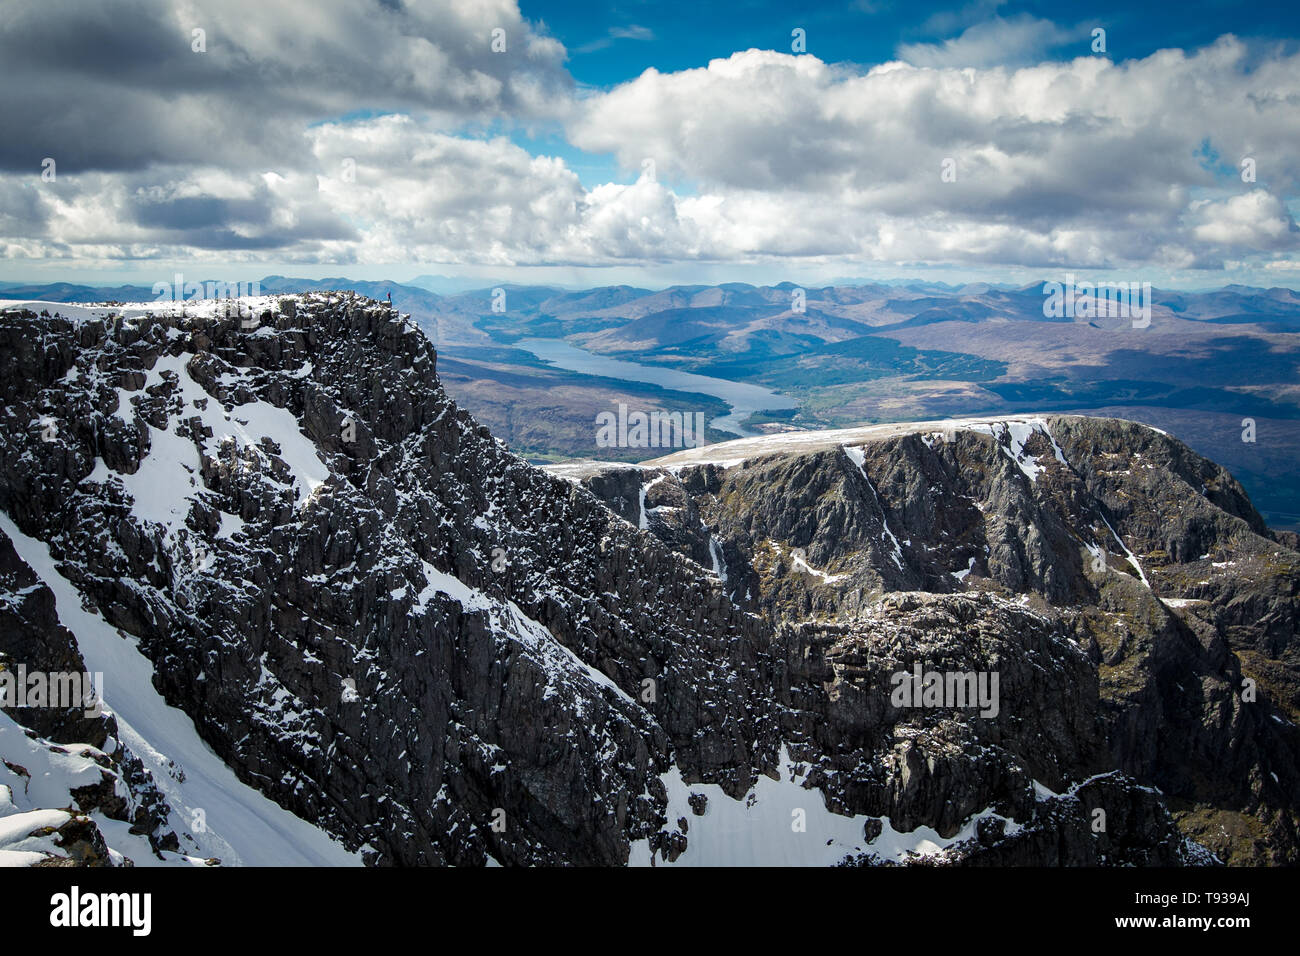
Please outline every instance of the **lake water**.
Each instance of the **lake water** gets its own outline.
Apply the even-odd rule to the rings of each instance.
[[[673,390],[702,393],[717,397],[727,403],[732,411],[727,415],[710,421],[711,427],[749,437],[757,433],[740,425],[752,412],[798,407],[794,400],[766,388],[673,369],[639,364],[592,353],[557,339],[523,339],[513,346],[530,352],[539,358],[565,370],[631,381],[654,384]]]

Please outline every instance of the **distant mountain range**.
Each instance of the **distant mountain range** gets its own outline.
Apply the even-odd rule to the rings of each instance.
[[[1173,432],[1234,471],[1273,526],[1300,528],[1300,491],[1292,479],[1300,439],[1300,293],[1233,285],[1207,292],[1151,289],[1149,324],[1139,328],[1129,317],[1047,316],[1043,283],[1014,288],[984,283],[867,282],[805,289],[788,282],[759,287],[743,283],[679,286],[656,290],[621,285],[582,290],[505,284],[457,290],[462,280],[423,275],[412,283],[266,276],[259,283],[266,295],[348,288],[408,311],[438,346],[443,384],[456,399],[518,452],[538,462],[580,457],[631,460],[652,457],[652,450],[596,446],[595,417],[621,403],[648,411],[702,412],[715,421],[729,411],[724,388],[710,388],[709,380],[762,386],[776,395],[771,409],[755,409],[745,432],[834,427],[863,423],[1034,411],[1106,414],[1141,420]],[[152,287],[3,284],[4,298],[73,302],[152,300]],[[567,369],[541,361],[521,341],[562,340],[591,359],[570,362]],[[665,382],[668,370],[699,376],[689,388]],[[712,440],[736,435],[734,427],[709,433]]]

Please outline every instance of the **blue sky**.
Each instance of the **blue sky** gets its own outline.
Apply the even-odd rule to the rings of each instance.
[[[307,0],[134,0],[111,10],[69,0],[12,0],[0,25],[0,55],[17,81],[0,90],[9,135],[0,144],[0,280],[149,281],[182,268],[238,282],[270,273],[405,278],[423,274],[573,285],[903,278],[1029,282],[1067,270],[1179,286],[1300,284],[1300,41],[1300,5],[975,2],[951,5],[873,0],[792,9],[773,3],[626,2],[585,6],[537,0],[341,0],[324,6]]]
[[[1183,3],[1081,2],[930,3],[890,0],[804,5],[746,0],[724,4],[672,0],[602,4],[575,4],[557,0],[523,0],[522,13],[543,25],[569,49],[569,69],[577,81],[597,87],[625,82],[651,67],[665,72],[691,68],[749,47],[789,52],[791,28],[804,28],[809,52],[826,61],[872,65],[894,59],[900,44],[939,42],[989,19],[1027,17],[1051,21],[1064,27],[1106,27],[1112,56],[1124,59],[1144,57],[1160,49],[1201,47],[1228,33],[1269,41],[1300,38],[1300,4],[1205,0]],[[1046,59],[1067,59],[1086,51],[1086,46],[1064,44],[1043,50]]]

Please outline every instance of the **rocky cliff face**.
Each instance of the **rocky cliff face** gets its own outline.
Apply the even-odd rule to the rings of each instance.
[[[0,668],[106,669],[107,715],[90,719],[67,708],[7,708],[3,753],[68,747],[101,771],[98,797],[80,789],[84,766],[53,791],[33,794],[11,767],[0,782],[0,824],[23,818],[9,849],[49,860],[150,855],[169,862],[256,861],[257,834],[196,787],[228,767],[256,800],[291,811],[329,837],[297,836],[308,861],[402,864],[718,862],[737,826],[765,862],[1162,863],[1296,861],[1296,551],[1269,533],[1232,478],[1167,437],[1126,423],[1063,419],[844,443],[737,463],[579,469],[568,481],[518,460],[442,393],[430,343],[396,312],[354,295],[316,294],[165,312],[64,307],[60,315],[0,312],[0,351],[7,359],[0,436]],[[998,678],[996,707],[899,704],[892,685],[912,669]],[[186,723],[226,766],[211,768],[189,743],[188,770],[157,742],[166,713]]]
[[[1169,813],[1181,832],[1229,863],[1280,863],[1297,861],[1298,745],[1297,601],[1300,559],[1289,536],[1270,533],[1232,476],[1165,434],[1127,421],[1057,418],[860,429],[814,437],[749,440],[671,456],[659,467],[558,467],[686,556],[715,571],[731,598],[770,621],[783,656],[783,728],[801,754],[825,774],[812,776],[842,808],[951,832],[979,806],[1008,805],[1023,822],[1027,792],[1073,793],[1081,780],[1125,781],[1125,805],[1153,824]],[[918,663],[939,671],[1000,672],[1003,706],[998,716],[981,720],[954,710],[893,712],[888,704],[889,677]],[[1075,837],[1058,847],[1066,862],[1122,859],[1133,851]],[[1023,848],[990,855],[1056,863],[1059,850],[1030,851]],[[1150,860],[1171,858],[1167,843]]]
[[[379,863],[616,863],[626,859],[630,840],[654,835],[663,798],[658,776],[672,767],[740,794],[773,759],[775,740],[760,692],[761,623],[728,603],[715,581],[607,511],[590,495],[519,461],[449,401],[438,386],[429,342],[393,312],[361,299],[319,296],[266,304],[252,330],[247,317],[144,317],[120,323],[7,314],[0,329],[0,348],[17,362],[6,383],[1,506],[23,534],[47,543],[60,574],[154,662],[154,687],[193,718],[202,736],[245,781]]]

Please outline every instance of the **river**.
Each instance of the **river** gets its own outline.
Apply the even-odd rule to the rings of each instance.
[[[752,412],[798,407],[795,401],[767,388],[668,368],[639,364],[589,352],[560,339],[523,339],[513,346],[530,352],[539,358],[565,370],[617,379],[653,384],[672,390],[702,393],[717,397],[731,406],[731,413],[708,423],[714,428],[747,437],[758,434],[740,425]]]

